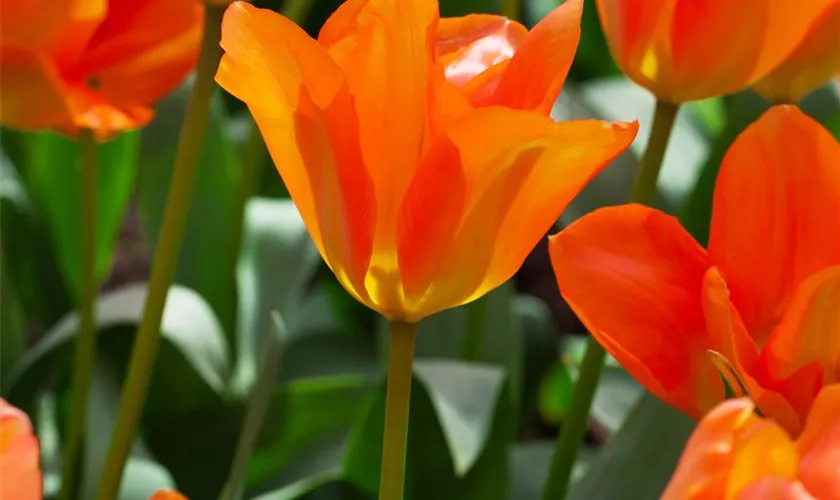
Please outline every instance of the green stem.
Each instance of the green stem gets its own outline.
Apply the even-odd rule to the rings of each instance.
[[[591,335],[587,342],[586,349],[572,397],[571,406],[563,425],[562,431],[557,440],[548,478],[542,496],[543,500],[557,500],[565,498],[580,445],[586,433],[590,409],[606,359],[606,351]],[[650,205],[654,198],[659,173],[678,109],[676,105],[659,101],[657,103],[650,138],[645,152],[639,166],[639,170],[633,190],[633,202]]]
[[[640,163],[632,194],[632,201],[640,204],[651,205],[655,196],[658,178],[662,163],[673,126],[678,110],[678,106],[667,102],[657,101],[655,110],[653,124],[645,153]]]
[[[267,349],[256,384],[251,393],[246,409],[246,413],[230,473],[226,484],[218,500],[238,500],[242,497],[244,481],[248,462],[263,424],[264,418],[270,404],[273,388],[277,379],[278,370],[283,348],[283,339],[285,335],[285,325],[279,315],[275,314],[274,318],[277,331],[275,335],[269,337]]]
[[[379,500],[402,500],[403,496],[409,418],[409,412],[416,327],[413,323],[393,321],[390,325],[385,421],[379,496]]]
[[[483,297],[466,306],[467,322],[463,345],[463,359],[467,361],[474,361],[479,358],[481,351],[486,324],[487,302],[486,297]]]
[[[143,317],[136,336],[113,435],[96,496],[97,500],[114,500],[118,494],[123,469],[133,443],[146,399],[160,337],[160,325],[169,288],[173,279],[192,195],[197,165],[204,137],[210,102],[215,87],[214,78],[220,55],[221,20],[225,8],[207,5],[205,13],[204,28],[195,83],[187,106],[179,140],[179,144],[162,225],[158,239]]]
[[[98,174],[98,163],[96,143],[92,130],[84,130],[80,138],[82,157],[81,285],[79,306],[80,312],[80,322],[75,344],[72,384],[72,401],[67,425],[63,459],[62,482],[59,498],[65,500],[76,497],[77,479],[79,471],[79,460],[85,424],[85,417],[89,392],[96,356],[95,304],[97,289],[95,262],[96,258]]]

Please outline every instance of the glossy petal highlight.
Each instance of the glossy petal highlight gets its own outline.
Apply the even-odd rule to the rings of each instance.
[[[818,124],[794,107],[775,107],[746,129],[730,148],[722,163],[715,192],[709,248],[711,260],[720,267],[732,293],[732,299],[752,336],[759,343],[763,343],[780,319],[799,283],[811,275],[829,266],[840,263],[840,146],[834,138]]]
[[[583,217],[558,234],[550,238],[549,251],[561,293],[592,334],[621,364],[651,392],[690,415],[699,416],[723,398],[723,387],[707,356],[706,326],[701,305],[701,291],[704,274],[709,266],[707,254],[679,225],[675,218],[636,204],[602,209]]]
[[[26,414],[9,404],[4,400],[0,399],[0,479],[0,498],[20,500],[40,500],[42,496],[42,480],[39,461],[40,450],[30,422]]]

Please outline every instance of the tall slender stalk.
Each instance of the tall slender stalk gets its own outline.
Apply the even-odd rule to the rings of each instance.
[[[67,423],[62,470],[62,482],[59,499],[68,500],[76,497],[77,481],[82,440],[84,433],[86,409],[96,356],[95,302],[97,293],[96,268],[97,211],[98,183],[98,164],[97,149],[93,131],[85,129],[80,136],[82,168],[81,273],[81,285],[79,299],[80,320],[78,333],[75,340],[75,349],[72,382],[72,397],[70,413]]]
[[[572,470],[581,444],[586,432],[590,409],[606,359],[606,351],[591,335],[587,342],[586,349],[572,397],[571,405],[560,434],[557,440],[548,478],[542,494],[543,500],[561,500],[566,496],[570,482]],[[634,202],[651,205],[655,194],[658,177],[671,132],[678,110],[676,105],[659,101],[656,106],[650,138],[644,155],[641,161],[632,196]]]
[[[256,383],[249,397],[242,429],[240,434],[229,477],[218,500],[238,500],[242,497],[244,481],[248,462],[259,434],[271,400],[272,390],[277,380],[277,375],[283,350],[283,339],[285,335],[285,324],[280,316],[276,314],[273,319],[277,329],[276,334],[271,336],[267,339],[268,344]]]
[[[214,87],[214,77],[220,56],[221,22],[224,8],[207,5],[205,13],[203,36],[195,83],[187,106],[179,140],[179,144],[164,217],[157,244],[143,317],[136,336],[114,431],[97,493],[97,500],[114,500],[118,494],[122,475],[146,400],[160,337],[160,325],[169,288],[173,279],[191,201],[197,165],[204,137],[210,102]]]
[[[465,361],[476,361],[480,356],[486,329],[487,303],[487,297],[485,296],[466,306],[467,322],[462,349],[462,356]]]
[[[379,496],[379,500],[402,500],[403,496],[410,403],[412,374],[416,329],[416,324],[395,321],[390,323],[385,422]]]

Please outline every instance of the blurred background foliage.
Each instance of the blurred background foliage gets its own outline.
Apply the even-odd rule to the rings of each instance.
[[[121,499],[144,499],[158,487],[176,487],[194,500],[215,499],[223,485],[232,459],[248,393],[257,375],[265,342],[276,332],[273,314],[285,319],[284,350],[265,424],[247,470],[246,497],[264,500],[373,498],[378,482],[384,398],[383,362],[387,339],[381,321],[345,293],[318,256],[244,106],[219,89],[207,127],[196,190],[174,288],[170,291],[162,327],[164,336],[141,429],[123,481]],[[538,499],[581,360],[585,332],[559,297],[543,244],[536,248],[514,280],[475,303],[424,320],[418,340],[409,442],[408,499]],[[0,256],[0,378],[3,397],[33,416],[42,444],[47,498],[54,496],[59,486],[61,432],[67,415],[72,344],[78,319],[73,309],[78,288],[80,187],[77,144],[52,133],[0,133],[0,214],[2,245]],[[160,224],[189,82],[159,105],[152,125],[99,146],[101,208],[95,268],[104,281],[98,302],[99,351],[84,444],[82,498],[89,498],[106,453],[131,346],[142,309],[154,243]],[[586,448],[575,472],[573,499],[655,498],[662,489],[693,423],[648,395],[612,361],[597,392]],[[580,47],[568,82],[553,111],[556,119],[640,120],[638,141],[583,192],[557,223],[557,229],[597,207],[626,202],[638,155],[646,143],[654,98],[621,76],[609,54],[592,0],[586,1]],[[721,158],[737,134],[769,106],[748,90],[735,95],[689,104],[681,111],[660,180],[657,205],[678,216],[699,242],[706,241],[714,182]],[[558,0],[440,0],[443,16],[512,9],[531,26],[558,4]],[[253,3],[288,14],[313,36],[341,0],[257,0]],[[835,85],[814,92],[801,106],[836,135],[840,135],[840,105]]]

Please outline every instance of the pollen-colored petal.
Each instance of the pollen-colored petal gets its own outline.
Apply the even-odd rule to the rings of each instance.
[[[834,384],[824,388],[817,397],[809,414],[805,428],[797,443],[801,459],[799,477],[802,482],[817,498],[826,499],[840,498],[840,384]]]
[[[799,458],[798,451],[794,443],[781,427],[771,420],[760,420],[743,429],[736,445],[733,462],[728,472],[727,498],[732,498],[758,480],[768,477],[777,477],[792,480],[796,477],[799,464]]]
[[[840,11],[840,1],[835,0],[814,23],[806,37],[792,54],[779,66],[755,85],[756,90],[766,98],[774,102],[783,103],[796,103],[806,95],[840,73]]]
[[[780,319],[797,287],[804,279],[826,267],[840,263],[840,176],[840,146],[830,134],[796,108],[783,106],[773,108],[743,132],[729,150],[722,164],[716,186],[709,249],[710,258],[720,268],[730,288],[733,301],[750,333],[758,343],[763,343]]]
[[[0,498],[20,500],[40,500],[42,496],[42,480],[39,465],[39,446],[30,422],[26,414],[9,404],[4,400],[0,399],[0,479]]]
[[[754,413],[754,405],[746,398],[727,400],[717,406],[703,418],[687,442],[677,467],[660,500],[683,500],[687,498],[702,499],[722,499],[726,490],[728,471],[734,461],[733,451],[736,445],[736,436],[742,429],[756,424],[760,420]]]
[[[506,67],[494,95],[493,103],[512,108],[532,110],[548,115],[563,86],[575,55],[580,37],[580,28],[583,5],[583,0],[566,0],[563,4],[554,9],[531,30]]]
[[[442,18],[439,23],[435,44],[440,63],[444,66],[447,80],[457,87],[463,88],[476,77],[490,68],[511,58],[525,39],[528,33],[527,28],[517,22],[502,16],[483,14],[474,14],[463,17]],[[498,76],[494,82],[498,84]]]
[[[255,8],[243,2],[236,2],[226,11],[222,31],[222,46],[225,51],[217,76],[217,82],[248,105],[265,139],[271,155],[319,250],[344,286],[363,303],[369,301],[364,286],[364,278],[370,258],[376,207],[372,184],[359,150],[358,126],[351,98],[341,72],[321,46],[290,21],[270,11]]]
[[[718,375],[703,368],[709,365],[701,297],[703,277],[709,265],[706,253],[679,224],[677,219],[637,204],[601,209],[583,217],[549,240],[549,251],[561,294],[593,335],[621,364],[651,392],[690,415],[699,416],[710,408],[700,406],[701,392],[717,391],[722,399],[723,389]]]
[[[743,489],[735,496],[736,500],[820,500],[811,495],[801,482],[778,477],[769,476],[758,480]]]

